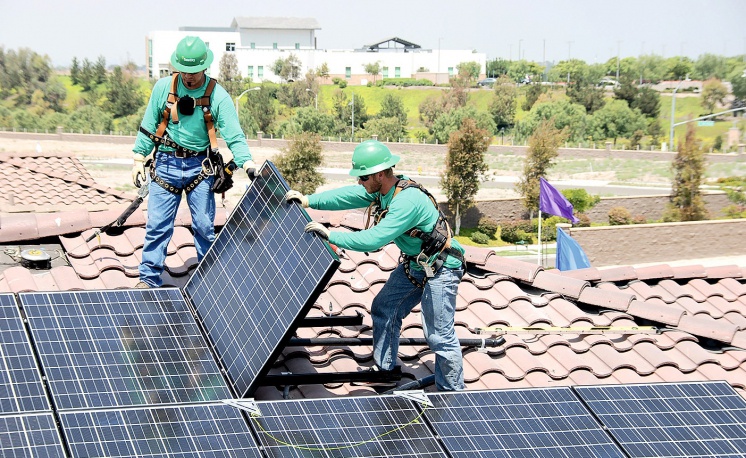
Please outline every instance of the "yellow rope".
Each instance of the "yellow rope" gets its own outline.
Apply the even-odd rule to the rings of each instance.
[[[426,404],[421,412],[413,419],[405,424],[378,435],[370,439],[352,444],[343,446],[331,447],[311,447],[293,444],[284,441],[274,436],[265,429],[257,419],[261,415],[252,414],[251,416],[262,432],[264,434],[276,442],[283,445],[294,448],[307,451],[332,451],[353,448],[375,441],[402,429],[408,426],[419,422],[420,419],[424,414],[427,409]]]

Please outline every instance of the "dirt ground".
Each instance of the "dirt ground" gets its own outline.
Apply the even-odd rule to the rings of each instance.
[[[0,152],[33,153],[39,149],[46,153],[72,153],[84,164],[94,179],[101,184],[122,191],[132,193],[136,192],[131,180],[132,152],[130,144],[79,142],[52,140],[37,141],[33,140],[5,139],[0,147]],[[417,175],[436,176],[442,167],[442,161],[431,157],[416,157],[404,157],[397,168],[413,177]],[[325,155],[323,167],[329,169],[336,169],[343,174],[349,167],[352,151],[344,153],[335,152]],[[226,194],[226,205],[231,206],[237,202],[250,182],[243,172],[238,172],[234,180],[234,188]],[[479,191],[477,198],[481,200],[516,197],[515,193],[508,189],[484,188]],[[263,147],[251,147],[251,153],[255,162],[260,165],[266,160],[270,160],[281,151],[276,149]],[[342,178],[335,176],[320,187],[319,191],[357,183],[351,178]],[[443,198],[441,190],[436,186],[429,185],[428,188],[439,200]]]

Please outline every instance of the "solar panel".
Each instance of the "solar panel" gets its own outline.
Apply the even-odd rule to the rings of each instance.
[[[57,409],[96,408],[186,402],[213,401],[233,397],[203,336],[180,291],[174,287],[159,289],[22,293],[18,296],[27,316],[30,329]]]
[[[562,388],[486,391],[467,391],[448,393],[435,393],[426,395],[434,406],[425,409],[425,416],[453,457],[574,457],[625,457],[570,389]]]
[[[17,304],[12,294],[0,294],[0,414],[11,413],[49,411],[50,406],[44,391],[40,372],[33,354],[29,339],[25,330]]]
[[[192,302],[205,329],[230,378],[236,392],[245,396],[253,393],[261,376],[265,375],[287,341],[294,333],[296,320],[304,317],[337,268],[339,260],[327,244],[314,235],[304,233],[303,228],[310,219],[306,212],[296,204],[288,205],[283,198],[289,187],[272,163],[267,160],[184,288],[185,294]]]
[[[73,457],[212,457],[261,458],[260,453],[245,419],[238,410],[221,403],[210,404],[86,411],[68,411],[60,414],[61,422]]]
[[[574,388],[576,391],[631,457],[743,457],[746,453],[746,402],[727,382],[692,382],[692,383],[591,386]]]
[[[17,458],[48,457],[66,457],[52,413],[50,413],[15,415],[0,415],[0,456]]]
[[[258,436],[266,454],[270,457],[303,457],[307,456],[330,457],[443,457],[447,456],[423,420],[422,416],[410,401],[396,396],[377,396],[373,397],[355,397],[312,400],[260,402],[256,403],[262,415],[252,416],[251,424]]]

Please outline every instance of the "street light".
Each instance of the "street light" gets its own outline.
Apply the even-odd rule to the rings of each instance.
[[[687,74],[684,80],[680,81],[674,90],[672,94],[672,103],[670,123],[669,148],[669,152],[674,150],[673,146],[674,138],[674,121],[675,111],[676,93],[680,87],[682,83],[686,81],[690,81],[688,74]]]
[[[242,92],[235,100],[235,106],[236,112],[238,115],[239,111],[239,102],[240,98],[246,94],[247,92],[252,91],[260,90],[262,88],[258,86],[256,87],[250,88]]]
[[[309,88],[306,88],[305,90],[315,96],[315,108],[317,112],[318,110],[318,93],[316,93]]]

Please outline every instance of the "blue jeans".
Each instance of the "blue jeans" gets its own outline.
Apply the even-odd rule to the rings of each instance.
[[[455,306],[458,286],[463,275],[463,266],[457,269],[441,268],[421,289],[414,286],[407,277],[402,263],[392,273],[382,289],[374,299],[371,307],[373,326],[374,358],[377,365],[383,370],[392,370],[396,363],[402,321],[420,301],[421,303],[423,330],[430,349],[435,353],[435,380],[437,389],[443,391],[460,390],[464,388],[463,359],[460,345],[454,329]],[[421,284],[425,273],[411,268],[411,273]]]
[[[161,274],[163,273],[168,244],[173,235],[175,219],[182,196],[171,193],[156,183],[151,181],[149,185],[149,198],[146,231],[141,263],[139,267],[140,280],[152,287],[160,287],[162,283]],[[194,240],[198,261],[202,259],[215,238],[214,221],[216,211],[214,193],[210,190],[215,177],[209,176],[188,194],[184,191],[191,215]],[[181,159],[159,151],[155,163],[157,176],[173,186],[183,189],[198,176],[202,168],[203,156]]]

